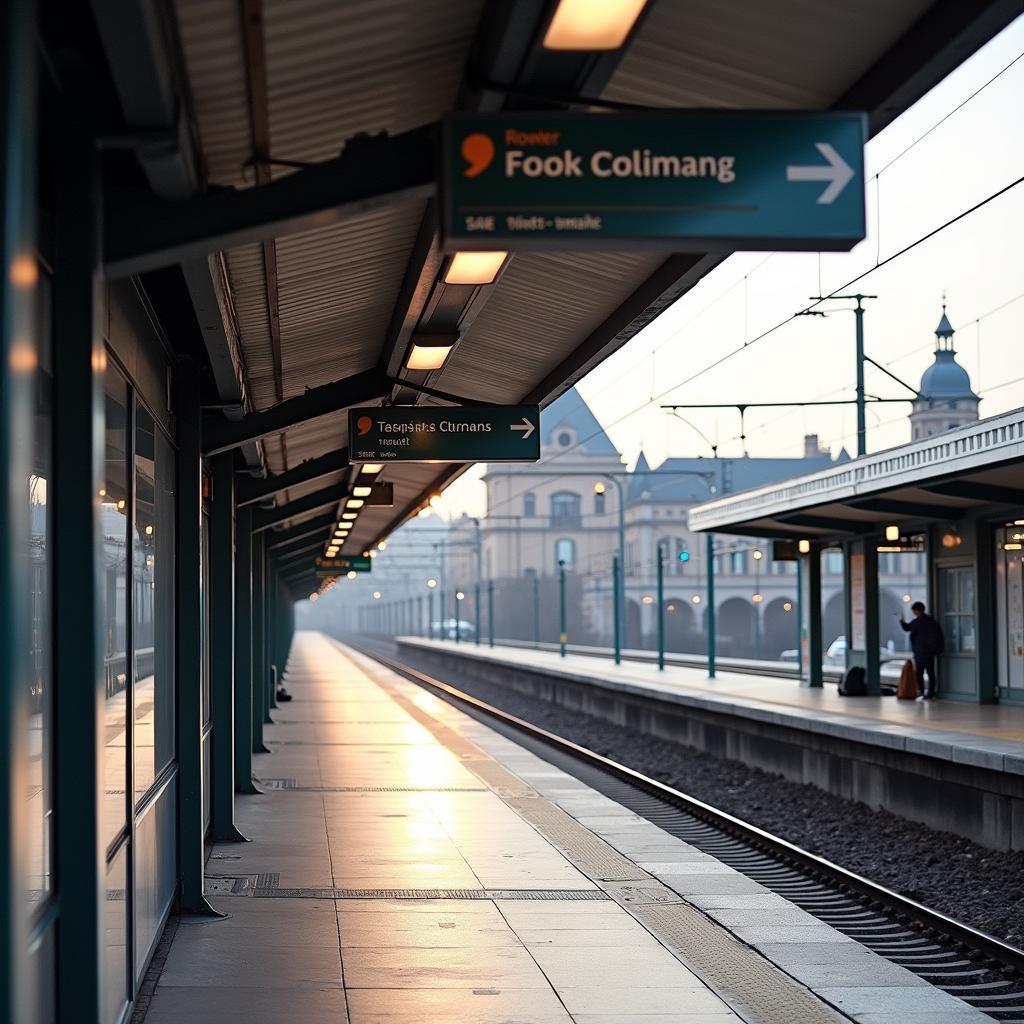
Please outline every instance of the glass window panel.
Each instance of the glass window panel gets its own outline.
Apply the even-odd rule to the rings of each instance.
[[[127,633],[127,532],[129,495],[127,483],[128,417],[128,394],[125,379],[109,365],[106,375],[105,475],[101,496],[101,521],[104,573],[103,593],[104,613],[105,729],[104,796],[103,824],[105,841],[108,846],[126,824],[126,808],[127,746],[126,742],[128,669],[126,653]]]
[[[135,752],[135,799],[145,794],[164,768],[174,757],[174,451],[146,409],[137,402],[135,433],[135,506],[133,540],[133,636]]]
[[[106,1020],[111,1023],[119,1019],[128,998],[128,908],[127,875],[128,845],[124,844],[108,867],[104,907],[104,952]]]
[[[50,857],[52,833],[52,663],[51,600],[52,590],[51,527],[48,494],[52,473],[52,374],[51,294],[49,280],[44,276],[40,282],[40,330],[36,379],[32,460],[27,490],[29,505],[30,655],[28,817],[27,821],[29,868],[27,889],[30,902],[40,904],[52,890]]]

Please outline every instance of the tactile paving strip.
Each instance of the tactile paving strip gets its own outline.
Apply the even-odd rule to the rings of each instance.
[[[689,904],[681,902],[669,905],[655,903],[631,906],[629,911],[737,1011],[747,1024],[778,1024],[781,1020],[803,1024],[848,1024],[848,1018],[834,1010],[809,991]]]
[[[603,901],[611,899],[604,891],[595,889],[581,890],[453,889],[449,888],[427,889],[396,889],[374,888],[367,889],[335,888],[256,888],[253,895],[258,898],[291,898],[357,900],[388,900],[401,899],[424,900],[491,900],[552,901]]]
[[[543,799],[506,798],[505,803],[536,828],[571,860],[581,871],[593,879],[603,881],[620,881],[650,879],[648,873],[641,869],[559,807]]]
[[[259,784],[269,790],[291,790],[303,792],[336,793],[444,793],[467,792],[487,792],[486,787],[410,787],[388,786],[307,786],[299,785],[296,779],[256,779]]]

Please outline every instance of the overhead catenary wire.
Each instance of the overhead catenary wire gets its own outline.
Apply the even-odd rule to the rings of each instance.
[[[548,465],[570,454],[587,442],[642,411],[679,388],[693,382],[772,335],[801,316],[861,281],[877,270],[903,257],[921,245],[1024,183],[1024,174],[966,208],[866,270],[859,273],[801,309],[794,312],[758,334],[713,360],[683,379],[669,386],[640,405],[622,414],[602,428],[587,435],[548,459]],[[506,506],[529,491],[528,487],[502,499],[494,505],[496,509]]]

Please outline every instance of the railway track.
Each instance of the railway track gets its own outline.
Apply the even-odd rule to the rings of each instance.
[[[880,955],[1004,1024],[1024,1024],[1024,951],[962,923],[632,769],[505,712],[457,688],[398,661],[372,646],[349,643],[355,649],[497,729],[582,781],[670,833],[742,873]]]

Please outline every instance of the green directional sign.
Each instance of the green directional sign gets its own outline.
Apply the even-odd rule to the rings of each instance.
[[[351,571],[362,573],[371,572],[372,566],[372,559],[368,556],[339,556],[334,558],[316,557],[315,564],[318,570],[331,570],[333,574],[344,573]]]
[[[848,250],[865,237],[864,168],[865,115],[857,113],[723,112],[616,114],[450,114],[443,123],[442,235],[447,249],[496,250],[656,248],[674,251],[793,250]]]
[[[349,410],[349,455],[351,463],[425,462],[532,462],[540,459],[539,408],[532,406],[473,407],[387,407],[355,408]]]

